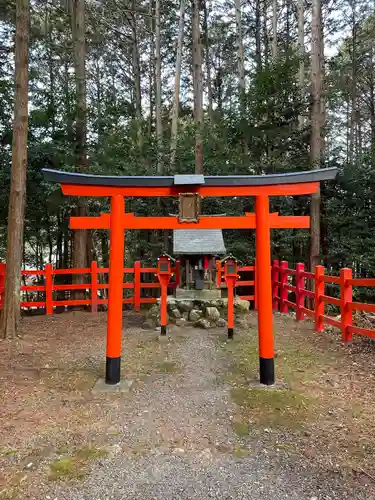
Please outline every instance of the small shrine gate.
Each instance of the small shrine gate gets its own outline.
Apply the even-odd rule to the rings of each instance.
[[[45,180],[60,183],[64,195],[95,197],[109,197],[111,201],[111,213],[95,217],[72,217],[70,225],[72,229],[110,229],[110,239],[109,300],[108,309],[106,366],[106,384],[120,383],[121,342],[122,334],[122,303],[124,248],[124,229],[256,229],[256,250],[260,384],[270,385],[275,384],[271,275],[270,229],[293,228],[310,228],[310,218],[305,216],[280,216],[269,211],[269,196],[286,196],[307,195],[317,192],[321,181],[334,179],[339,171],[335,168],[329,168],[304,172],[258,176],[214,176],[192,175],[160,176],[101,176],[72,173],[43,169]],[[168,196],[180,197],[180,212],[178,217],[138,217],[131,213],[125,213],[125,197],[165,197]],[[213,217],[200,215],[200,197],[235,197],[255,197],[255,213],[247,213],[241,216],[217,216]]]

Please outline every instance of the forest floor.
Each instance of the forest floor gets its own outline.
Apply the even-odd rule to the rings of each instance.
[[[94,395],[91,389],[104,370],[106,314],[80,313],[23,318],[19,338],[0,342],[0,499],[93,500],[118,499],[237,499],[292,500],[375,499],[375,343],[359,337],[350,347],[344,347],[334,333],[314,334],[309,321],[298,323],[288,316],[275,315],[277,378],[288,385],[279,390],[255,388],[249,382],[257,381],[258,369],[256,315],[240,319],[233,342],[227,342],[224,330],[171,329],[166,340],[161,341],[155,332],[141,330],[142,316],[131,313],[124,314],[123,377],[134,381],[130,393]]]

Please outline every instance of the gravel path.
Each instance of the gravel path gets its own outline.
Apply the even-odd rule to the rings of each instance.
[[[217,375],[223,375],[225,369],[220,360],[211,332],[189,329],[184,340],[173,345],[173,358],[182,371],[175,373],[168,373],[134,389],[131,395],[121,400],[121,406],[113,409],[118,412],[120,433],[114,439],[109,457],[94,463],[90,477],[76,486],[56,485],[47,498],[62,500],[94,500],[117,499],[127,500],[160,499],[166,500],[225,499],[302,500],[365,499],[375,498],[369,494],[363,496],[351,494],[342,490],[339,478],[324,481],[317,471],[298,460],[294,463],[276,461],[258,441],[249,445],[249,456],[237,457],[234,451],[240,443],[230,424],[230,417],[235,411],[230,399],[229,389]]]

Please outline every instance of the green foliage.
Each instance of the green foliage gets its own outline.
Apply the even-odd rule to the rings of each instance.
[[[120,12],[116,1],[87,2],[87,57],[88,149],[89,171],[98,174],[129,175],[154,175],[159,155],[165,174],[195,172],[195,131],[192,102],[190,5],[187,6],[182,68],[178,142],[175,166],[170,166],[170,135],[179,1],[173,0],[162,2],[162,109],[163,139],[160,149],[155,138],[155,113],[153,41],[154,24],[146,14],[150,5],[145,1],[137,2],[142,14]],[[310,117],[309,86],[301,92],[297,77],[300,61],[295,52],[296,29],[292,9],[280,12],[278,58],[273,60],[270,54],[269,33],[261,32],[258,51],[256,10],[243,5],[246,83],[245,97],[240,99],[238,88],[235,27],[232,2],[214,0],[208,14],[208,38],[214,108],[210,115],[206,97],[203,130],[204,172],[211,175],[258,174],[304,170],[309,169]],[[374,75],[373,61],[374,41],[374,16],[363,2],[354,30],[350,29],[352,20],[350,16],[342,21],[348,35],[340,44],[338,54],[327,59],[325,96],[327,105],[326,150],[324,166],[339,166],[341,173],[338,182],[322,187],[322,243],[324,261],[335,270],[344,265],[352,266],[357,274],[372,276],[375,268],[374,245],[375,160]],[[71,234],[68,228],[68,219],[75,207],[76,200],[63,197],[54,185],[45,184],[39,171],[44,167],[68,170],[74,169],[75,86],[71,30],[68,13],[62,5],[35,3],[31,13],[29,151],[25,229],[25,264],[35,267],[50,259],[67,266],[71,259]],[[13,98],[14,9],[7,4],[0,22],[0,255],[4,256],[11,158]],[[286,259],[293,265],[297,260],[307,261],[309,233],[301,230],[272,231],[273,258]],[[127,261],[142,258],[150,263],[165,246],[161,233],[152,230],[126,233]],[[227,248],[245,262],[253,261],[255,253],[254,231],[229,231],[225,232]],[[210,198],[203,200],[203,213],[232,215],[253,210],[253,200]],[[127,201],[127,210],[142,215],[177,213],[176,200],[132,199]],[[272,210],[285,214],[304,215],[309,214],[309,197],[272,199]],[[142,120],[137,122],[134,82],[134,29],[140,54]],[[102,231],[93,231],[94,255],[104,261],[107,238]],[[89,200],[88,210],[93,216],[108,210],[108,199]],[[338,28],[337,17],[329,15],[325,23],[334,35]],[[309,59],[306,54],[305,71],[307,80]],[[299,124],[299,116],[304,117],[304,127]],[[204,87],[207,96],[206,77]]]

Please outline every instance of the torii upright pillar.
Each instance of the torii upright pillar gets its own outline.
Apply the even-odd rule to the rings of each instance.
[[[110,385],[114,385],[120,383],[121,369],[122,315],[123,293],[124,255],[124,233],[123,220],[125,208],[124,196],[120,195],[113,195],[111,199],[110,230],[110,251],[109,274],[109,291],[108,310],[107,333],[106,364],[106,371],[105,382]]]
[[[259,349],[260,383],[267,385],[273,385],[275,381],[274,354],[273,321],[272,298],[271,271],[270,262],[271,262],[270,239],[269,202],[269,197],[266,195],[258,195],[256,198],[256,263],[258,304],[258,327]]]

